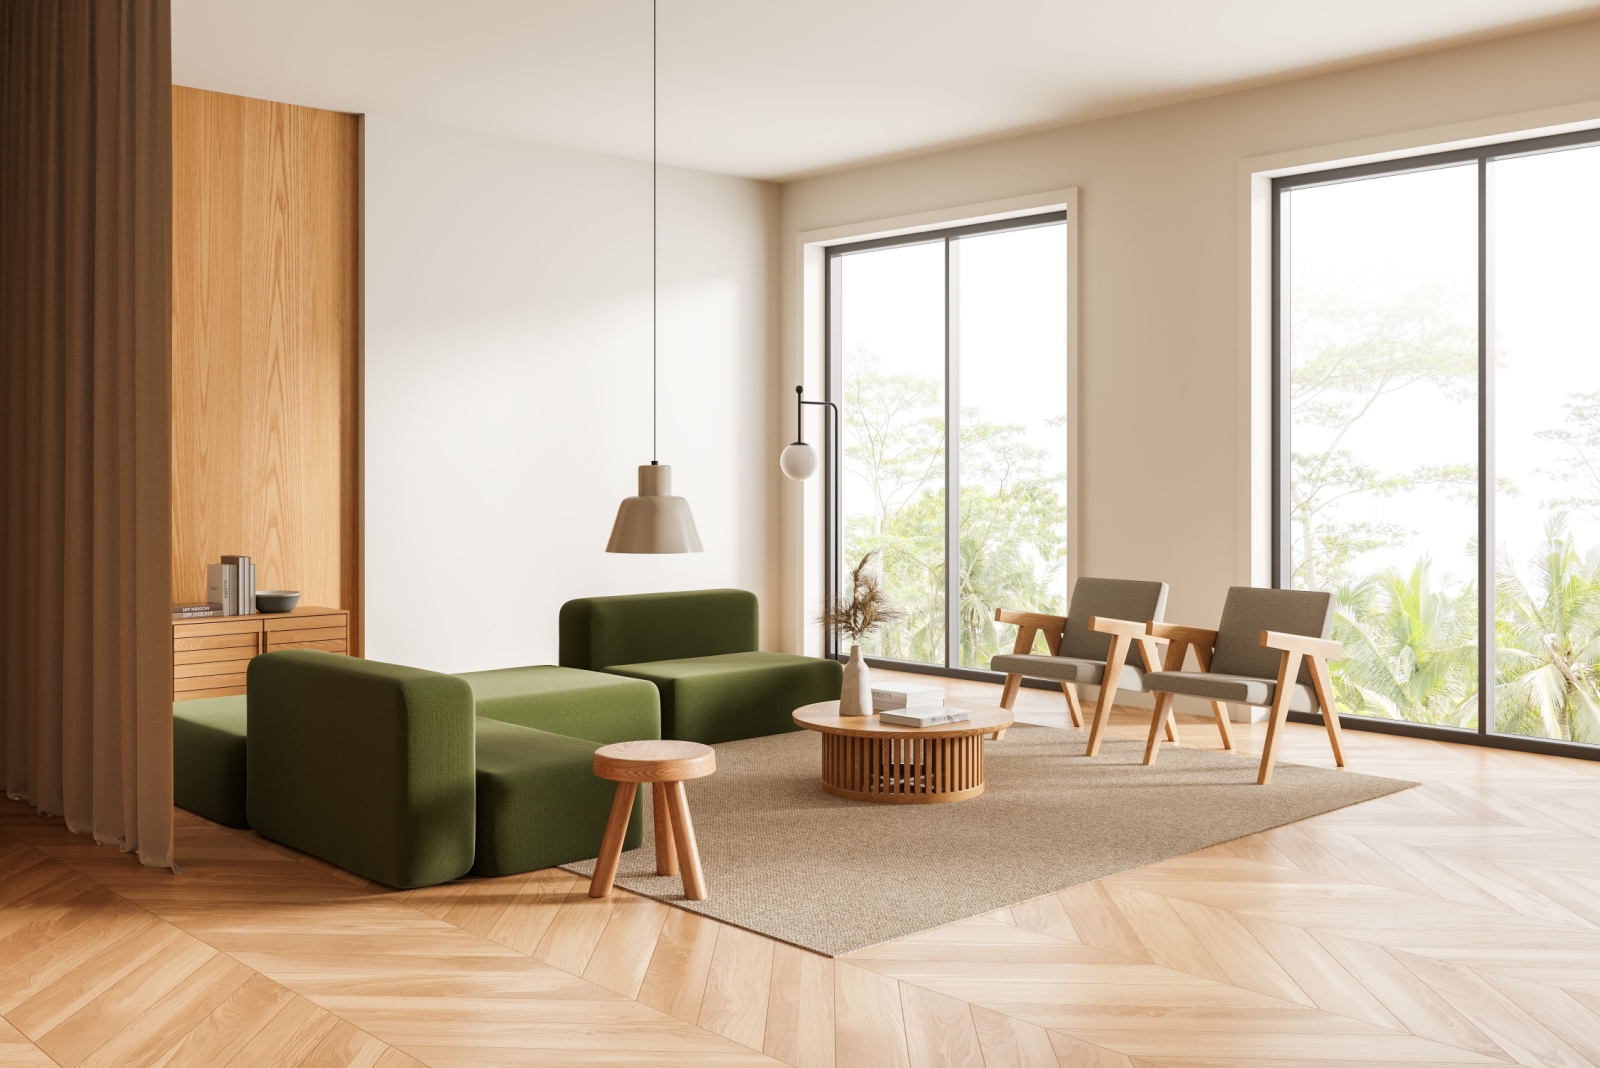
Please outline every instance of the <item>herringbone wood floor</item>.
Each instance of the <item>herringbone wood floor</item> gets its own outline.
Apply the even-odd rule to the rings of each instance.
[[[737,1065],[1166,1068],[1510,1064],[1551,1067],[1600,1064],[1600,764],[1346,732],[1355,767],[1426,781],[1424,787],[1131,872],[833,961],[624,892],[593,902],[581,881],[557,870],[402,893],[382,889],[266,842],[178,813],[182,876],[147,870],[11,803],[0,803],[0,1065],[439,1066]],[[1329,763],[1321,729],[1294,728],[1286,759]],[[1061,723],[1060,697],[1024,690],[1023,718]],[[1185,743],[1215,745],[1214,730],[1186,722]],[[1139,713],[1119,714],[1118,731],[1142,735]],[[1260,728],[1235,728],[1243,748],[1260,745]],[[869,878],[839,892],[871,895]]]

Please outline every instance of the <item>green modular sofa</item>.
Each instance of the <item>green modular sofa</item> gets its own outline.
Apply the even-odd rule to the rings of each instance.
[[[248,824],[262,835],[389,886],[407,888],[445,882],[465,874],[496,876],[548,867],[594,856],[603,834],[615,786],[592,775],[592,752],[609,741],[661,737],[655,688],[618,679],[582,679],[560,667],[528,668],[454,676],[316,651],[290,650],[255,657],[248,670],[245,795]],[[642,802],[637,801],[626,849],[642,839]],[[582,700],[570,704],[562,697],[561,682],[584,683]],[[520,695],[511,674],[523,672]]]
[[[758,598],[745,590],[723,589],[577,599],[564,604],[560,613],[560,664],[565,667],[636,678],[653,683],[660,692],[662,736],[708,744],[796,730],[790,714],[801,705],[839,698],[843,667],[835,661],[758,650]]]

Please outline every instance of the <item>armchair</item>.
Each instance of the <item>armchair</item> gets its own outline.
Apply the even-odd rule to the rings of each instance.
[[[1150,636],[1169,641],[1164,670],[1146,675],[1146,685],[1158,695],[1144,759],[1146,766],[1155,763],[1164,724],[1170,720],[1175,694],[1195,696],[1210,700],[1221,730],[1227,738],[1225,702],[1271,708],[1257,784],[1270,784],[1284,721],[1289,711],[1321,712],[1338,767],[1346,766],[1342,737],[1327,664],[1342,655],[1342,645],[1330,639],[1333,610],[1332,595],[1325,592],[1234,587],[1229,590],[1219,628],[1212,630],[1153,622],[1146,628]],[[1182,670],[1188,649],[1194,649],[1200,671]]]
[[[1168,591],[1167,583],[1083,577],[1074,584],[1067,617],[998,609],[995,620],[1019,626],[1012,654],[993,657],[990,669],[1007,674],[1000,705],[1010,710],[1024,676],[1059,681],[1074,727],[1083,728],[1084,720],[1076,684],[1100,686],[1085,755],[1096,755],[1118,690],[1146,692],[1146,673],[1157,670],[1160,661],[1156,641],[1146,633],[1146,622],[1162,618]],[[1031,651],[1038,635],[1043,634],[1050,655],[1033,655]],[[1170,740],[1177,741],[1176,726],[1169,721],[1166,728]],[[1139,663],[1129,663],[1129,656],[1135,647],[1139,650]]]

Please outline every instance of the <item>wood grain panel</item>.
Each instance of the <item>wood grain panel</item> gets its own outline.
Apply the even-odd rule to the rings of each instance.
[[[356,116],[179,87],[173,89],[174,154],[174,234],[172,384],[173,438],[173,600],[180,603],[205,600],[205,565],[226,552],[248,553],[257,564],[257,588],[299,588],[305,602],[359,608],[359,130]],[[359,620],[353,616],[351,639],[359,651]]]

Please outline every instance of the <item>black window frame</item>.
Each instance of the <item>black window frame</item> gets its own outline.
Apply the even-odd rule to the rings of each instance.
[[[1271,481],[1270,554],[1273,588],[1288,588],[1294,567],[1289,552],[1289,394],[1284,306],[1287,295],[1287,253],[1290,237],[1288,193],[1297,190],[1471,164],[1477,171],[1478,488],[1477,492],[1478,685],[1478,711],[1475,730],[1340,713],[1341,726],[1381,733],[1600,761],[1600,745],[1493,732],[1495,676],[1494,427],[1494,366],[1491,280],[1493,276],[1491,162],[1572,149],[1600,146],[1600,129],[1587,129],[1274,177],[1270,185],[1270,331]],[[1322,724],[1319,713],[1289,712],[1291,721]]]
[[[958,238],[1069,224],[1068,210],[1058,209],[987,221],[962,224],[832,245],[825,248],[824,283],[824,386],[826,398],[837,406],[843,421],[842,328],[842,298],[837,272],[841,259],[853,254],[909,245],[941,243],[944,248],[944,276],[945,534],[945,663],[940,665],[875,657],[865,658],[870,667],[995,683],[1004,675],[985,669],[959,667],[959,627],[953,625],[959,609],[957,556],[959,552],[959,355],[957,347],[955,284],[957,276],[951,266]],[[825,464],[824,499],[824,603],[832,603],[841,590],[843,544],[841,490],[843,457]],[[846,659],[835,634],[824,632],[824,657]],[[1024,685],[1054,690],[1057,684],[1025,678]]]

